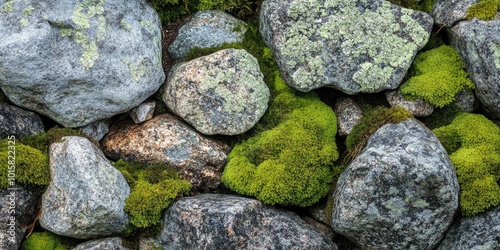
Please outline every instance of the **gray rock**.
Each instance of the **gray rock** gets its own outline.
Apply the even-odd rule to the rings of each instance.
[[[364,113],[360,106],[356,102],[350,98],[344,97],[336,99],[334,107],[334,111],[337,117],[338,129],[338,135],[345,137],[351,132],[354,126],[360,122],[362,117],[363,117]]]
[[[472,112],[476,110],[478,105],[476,105],[475,98],[474,94],[469,92],[465,90],[462,90],[455,95],[455,100],[453,103],[457,106],[463,110],[467,112]]]
[[[204,134],[211,135],[215,134],[232,135],[244,133],[253,127],[266,111],[270,95],[269,90],[264,81],[257,59],[244,50],[226,49],[212,54],[183,63],[176,64],[170,71],[163,96],[163,100],[169,109],[193,126],[197,130]]]
[[[260,31],[266,44],[273,52],[285,82],[289,85],[301,91],[306,91],[322,87],[331,87],[350,94],[379,92],[386,89],[396,89],[400,84],[418,50],[424,46],[429,38],[433,22],[432,17],[426,13],[402,8],[386,1],[374,0],[323,0],[317,1],[295,0],[267,0],[262,3],[260,15]]]
[[[229,148],[225,143],[204,136],[198,133],[192,128],[175,117],[168,114],[163,114],[139,125],[134,124],[122,123],[112,126],[111,130],[104,138],[101,144],[107,156],[115,160],[122,159],[129,161],[148,163],[162,163],[172,166],[178,170],[181,178],[188,180],[198,189],[208,189],[217,188],[221,182],[220,178],[227,159]]]
[[[74,248],[71,250],[129,250],[132,249],[124,246],[124,242],[121,238],[117,237],[112,237],[114,238],[108,238],[89,241],[78,245]]]
[[[34,135],[44,131],[44,126],[40,117],[35,113],[10,105],[6,103],[0,102],[0,140],[8,136],[13,135],[18,138],[25,136]]]
[[[387,102],[393,107],[398,106],[403,108],[411,112],[414,116],[425,117],[430,116],[434,110],[434,106],[421,99],[417,99],[410,101],[406,100],[403,95],[397,91],[386,91],[385,94]]]
[[[300,249],[338,249],[335,244],[321,233],[317,232],[308,225],[299,217],[295,214],[266,205],[257,200],[230,195],[212,194],[204,194],[196,196],[184,198],[174,203],[164,214],[163,227],[160,238],[163,249]]]
[[[412,119],[408,119],[401,123],[384,125],[371,136],[365,149],[352,162],[344,171],[339,178],[334,195],[334,206],[331,224],[335,231],[345,236],[364,249],[431,249],[442,239],[458,208],[459,188],[455,170],[445,150],[432,132],[418,122]]]
[[[155,238],[150,235],[143,235],[139,236],[139,250],[156,250],[160,248],[160,244],[158,243],[158,239]]]
[[[442,250],[457,250],[461,249],[476,250],[491,250],[500,249],[500,207],[496,207],[473,217],[464,217],[457,221],[451,226],[442,242],[437,249]]]
[[[319,203],[307,209],[308,212],[311,217],[320,222],[324,224],[328,224],[329,223],[326,218],[326,203]]]
[[[42,198],[42,212],[39,222],[42,227],[56,234],[81,239],[86,239],[111,235],[124,231],[128,225],[128,218],[124,210],[125,200],[130,193],[130,189],[123,175],[115,168],[111,164],[99,149],[86,138],[74,136],[62,137],[61,142],[53,143],[50,147],[50,167],[52,180]]]
[[[27,229],[24,227],[31,224],[36,216],[35,212],[36,212],[37,201],[33,194],[30,191],[26,190],[19,186],[15,186],[8,189],[0,189],[0,224],[2,227],[0,231],[0,249],[9,250],[14,250],[19,249],[21,242],[24,238]]]
[[[326,237],[330,239],[334,239],[336,235],[332,228],[318,221],[313,218],[306,216],[302,216],[304,217],[301,217],[307,224],[311,226],[317,231],[323,233]]]
[[[161,23],[155,10],[144,0],[121,1],[117,0],[97,0],[93,1],[75,0],[62,1],[52,0],[45,1],[31,0],[10,0],[2,2],[0,18],[0,78],[0,86],[3,91],[14,104],[48,116],[66,127],[78,127],[125,112],[138,105],[155,92],[163,82],[165,77],[161,66]]]
[[[84,127],[80,128],[80,130],[92,138],[97,141],[101,140],[109,131],[109,126],[111,122],[109,119],[106,119],[102,120],[96,121]]]
[[[152,101],[150,102],[146,102],[141,104],[137,107],[128,112],[130,116],[133,119],[134,123],[139,124],[144,122],[153,118],[154,112],[156,106],[156,102]]]
[[[475,92],[476,96],[483,106],[487,113],[495,119],[500,119],[500,35],[500,19],[496,19],[492,21],[484,21],[475,19],[469,22],[461,22],[451,29],[452,45],[459,53],[465,65],[471,79],[475,85]]]
[[[437,26],[453,27],[458,21],[465,19],[467,13],[467,9],[474,4],[479,2],[481,0],[436,0],[433,8],[431,13]]]
[[[189,51],[195,48],[210,48],[220,46],[226,43],[235,43],[242,42],[248,26],[242,21],[224,12],[215,10],[208,10],[206,11],[199,11],[191,18],[192,19],[180,28],[177,36],[168,49],[170,55],[175,60],[188,56]]]

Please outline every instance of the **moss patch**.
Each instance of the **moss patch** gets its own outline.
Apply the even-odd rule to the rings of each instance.
[[[434,4],[435,0],[386,0],[393,4],[406,8],[426,12],[432,11],[431,10]]]
[[[71,247],[64,245],[61,237],[55,234],[54,234],[47,231],[43,232],[35,232],[30,235],[22,244],[20,249],[23,250],[66,250],[71,249]]]
[[[493,20],[500,9],[500,0],[481,0],[481,1],[473,5],[467,9],[467,13],[466,18],[470,20],[474,18],[476,18],[484,20]]]

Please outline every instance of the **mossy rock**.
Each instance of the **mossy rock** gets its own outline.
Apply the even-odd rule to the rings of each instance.
[[[72,248],[64,245],[62,241],[62,237],[46,231],[44,232],[35,232],[30,235],[22,244],[20,249],[23,250],[67,250]]]
[[[489,20],[493,20],[497,14],[498,11],[500,11],[500,0],[481,0],[481,1],[473,5],[467,9],[467,13],[466,18],[470,20],[474,18],[476,18],[488,21]]]
[[[411,9],[425,12],[429,12],[432,8],[434,4],[435,0],[387,0],[391,3],[402,7]]]

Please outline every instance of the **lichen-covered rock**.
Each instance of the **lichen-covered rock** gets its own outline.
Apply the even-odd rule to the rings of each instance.
[[[153,118],[154,112],[156,106],[156,102],[152,101],[150,102],[146,102],[141,104],[135,108],[130,111],[129,112],[130,117],[131,117],[134,122],[134,123],[139,124],[144,122]]]
[[[111,127],[111,130],[102,141],[102,145],[106,154],[111,158],[116,160],[121,159],[134,162],[151,163],[162,163],[172,166],[179,171],[180,177],[189,181],[197,188],[202,189],[219,187],[221,174],[226,161],[229,148],[226,144],[204,136],[198,133],[192,128],[175,117],[168,114],[163,114],[139,125],[123,123]]]
[[[467,9],[474,4],[482,0],[436,0],[433,8],[431,13],[437,26],[453,27],[457,22],[466,18],[467,13]]]
[[[78,245],[74,248],[71,250],[130,250],[130,248],[123,245],[125,243],[121,238],[117,237],[112,237],[114,238],[108,238],[89,241]]]
[[[180,28],[177,36],[168,49],[170,55],[175,60],[188,56],[188,52],[192,49],[197,48],[210,48],[220,46],[226,43],[233,43],[242,42],[245,33],[247,29],[247,25],[242,21],[224,12],[215,10],[198,11],[191,19],[190,21]]]
[[[13,135],[18,138],[26,136],[34,135],[44,131],[44,126],[39,116],[35,113],[10,105],[6,103],[0,102],[0,139]]]
[[[417,51],[424,46],[429,38],[433,22],[432,18],[427,13],[401,8],[386,1],[372,0],[287,0],[283,1],[267,0],[262,3],[260,18],[260,30],[264,40],[274,54],[283,77],[287,84],[301,91],[307,91],[325,86],[334,88],[349,94],[379,92],[386,89],[395,89],[402,81]]]
[[[8,98],[15,104],[48,116],[66,127],[79,127],[129,110],[142,102],[156,91],[164,81],[164,75],[161,63],[161,25],[157,14],[151,6],[144,0],[119,1],[115,0],[101,0],[89,1],[79,0],[61,1],[9,0],[0,2],[0,58],[0,86]]]
[[[452,103],[457,106],[461,109],[467,112],[472,112],[476,110],[478,106],[478,103],[476,103],[476,99],[474,93],[469,92],[465,90],[461,91],[455,95],[455,101]]]
[[[244,133],[253,127],[264,114],[268,105],[270,92],[264,81],[257,59],[244,50],[227,49],[187,62],[176,64],[170,72],[163,96],[163,100],[168,108],[192,125],[201,133],[211,135],[215,134],[232,135]]]
[[[295,214],[266,205],[257,200],[237,196],[216,194],[205,194],[196,196],[184,198],[176,202],[165,212],[162,231],[159,240],[164,249],[337,249],[335,243],[321,233],[316,231]]]
[[[364,113],[360,106],[350,98],[344,97],[338,99],[335,101],[334,110],[337,117],[338,127],[338,132],[339,136],[343,136],[344,137],[348,135],[352,130],[354,126],[360,122],[362,117]]]
[[[30,191],[26,190],[19,186],[14,186],[9,189],[0,189],[0,224],[3,228],[0,232],[0,248],[7,250],[15,250],[19,248],[26,232],[26,227],[32,223],[36,215],[35,210],[37,205],[37,201],[34,195]]]
[[[386,91],[385,94],[387,102],[393,107],[396,106],[402,107],[411,112],[414,116],[425,117],[430,116],[434,110],[434,107],[430,104],[421,99],[417,99],[410,101],[405,99],[403,95],[397,91]]]
[[[439,250],[460,249],[483,250],[489,250],[500,249],[500,206],[477,215],[473,217],[463,217],[456,221],[449,229],[445,237],[437,249]]]
[[[500,18],[493,21],[484,21],[476,19],[469,22],[461,22],[452,28],[450,32],[452,37],[452,45],[459,53],[465,64],[467,71],[475,85],[475,93],[478,99],[482,104],[485,110],[495,119],[500,119],[500,35]]]
[[[378,129],[376,133],[371,136],[365,149],[352,162],[344,171],[339,178],[334,195],[334,205],[331,224],[335,231],[347,237],[364,249],[432,249],[441,239],[449,226],[458,207],[459,187],[455,171],[445,150],[433,133],[412,118],[397,124],[387,124]]]
[[[115,234],[124,231],[128,225],[128,218],[124,210],[125,200],[130,193],[130,189],[123,175],[115,168],[111,164],[100,150],[86,138],[74,136],[62,137],[61,142],[53,143],[50,148],[50,165],[52,181],[48,187],[42,198],[42,213],[39,221],[43,228],[59,235],[82,239],[86,239]]]
[[[101,140],[109,131],[109,126],[111,122],[109,119],[106,119],[102,120],[96,121],[84,127],[80,128],[81,131],[92,138],[97,141]]]

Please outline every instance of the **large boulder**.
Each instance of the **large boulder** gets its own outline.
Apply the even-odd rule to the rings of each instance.
[[[6,103],[0,102],[0,139],[13,135],[18,138],[26,136],[34,135],[44,131],[44,126],[40,117],[35,113],[10,105]]]
[[[464,20],[466,16],[468,8],[482,0],[436,0],[432,9],[431,14],[433,16],[435,23],[439,26],[452,27],[460,21]]]
[[[48,116],[66,127],[79,127],[101,119],[108,118],[116,114],[125,112],[138,105],[156,91],[164,81],[164,75],[161,63],[161,26],[157,13],[145,0],[120,1],[116,0],[98,0],[94,1],[74,0],[62,1],[10,0],[0,3],[0,59],[0,87],[13,103]]]
[[[227,145],[219,141],[204,136],[198,133],[191,127],[172,115],[165,114],[156,117],[146,122],[139,125],[128,123],[121,123],[111,127],[110,132],[103,138],[102,145],[106,154],[111,158],[116,160],[121,159],[138,162],[147,163],[162,163],[172,166],[179,171],[180,177],[189,181],[198,189],[209,189],[218,187],[220,184],[221,173],[226,162],[229,149]]]
[[[459,186],[454,168],[445,150],[433,133],[418,122],[412,119],[396,124],[387,124],[378,129],[370,138],[365,149],[351,163],[340,176],[334,194],[334,205],[331,224],[335,231],[345,236],[364,249],[431,249],[442,239],[458,208]]]
[[[262,3],[260,15],[260,30],[265,42],[273,52],[283,77],[287,84],[301,91],[307,91],[325,86],[334,88],[349,94],[379,92],[386,89],[394,89],[399,86],[418,50],[424,46],[429,38],[433,22],[432,17],[425,13],[399,7],[391,4],[387,1],[373,0],[267,0]]]
[[[337,249],[336,244],[320,232],[316,231],[295,214],[266,205],[257,200],[237,196],[216,194],[205,194],[196,196],[184,198],[176,202],[165,212],[162,230],[159,241],[164,249]]]
[[[168,108],[192,125],[203,134],[211,135],[215,134],[232,135],[244,133],[253,127],[264,114],[267,108],[270,94],[269,90],[264,81],[257,59],[244,50],[227,49],[187,62],[176,64],[170,72],[163,96],[163,100]]]
[[[459,23],[451,29],[450,33],[452,37],[452,46],[457,50],[465,64],[468,73],[475,86],[475,93],[478,99],[482,104],[487,113],[495,119],[500,119],[500,35],[500,19],[496,19],[492,21],[483,21],[476,18],[471,21],[463,22]]]
[[[53,143],[50,147],[50,167],[52,180],[42,198],[42,213],[39,221],[42,227],[56,234],[81,239],[86,239],[116,234],[125,230],[128,225],[128,217],[124,210],[125,200],[130,193],[130,189],[123,175],[115,168],[111,164],[100,150],[86,138],[74,136],[62,137],[61,142]]]

